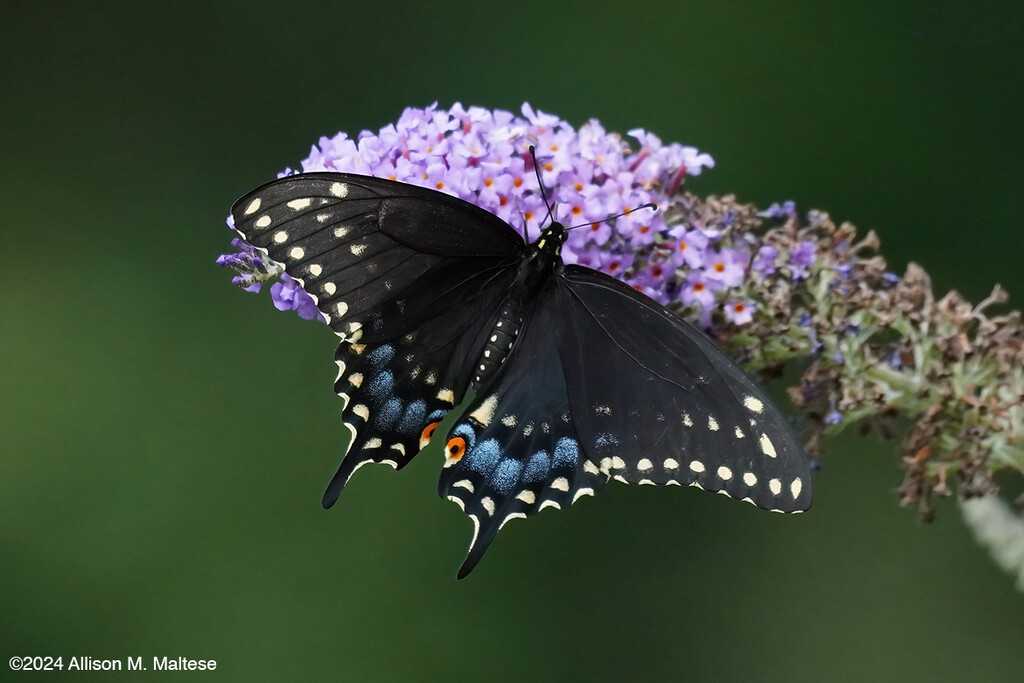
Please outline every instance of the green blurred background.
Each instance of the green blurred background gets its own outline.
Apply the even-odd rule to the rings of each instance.
[[[1024,13],[1021,2],[865,0],[855,3],[694,1],[530,2],[512,3],[5,3],[0,11],[0,181],[2,195],[0,297],[0,655],[214,658],[222,680],[279,680],[331,676],[346,680],[826,680],[1019,681],[1024,664],[1024,599],[972,541],[952,501],[941,501],[938,522],[927,527],[895,503],[901,475],[893,442],[854,436],[831,444],[810,514],[785,518],[698,491],[610,486],[598,498],[507,526],[474,575],[455,582],[472,526],[457,507],[435,496],[439,457],[414,461],[404,472],[364,468],[332,512],[320,510],[319,495],[337,465],[341,438],[330,333],[234,288],[212,261],[229,243],[223,219],[235,197],[301,159],[320,135],[380,128],[409,105],[454,102],[517,110],[523,100],[579,125],[592,116],[618,132],[639,126],[713,154],[718,165],[691,185],[697,193],[732,193],[763,204],[789,198],[878,231],[895,270],[914,260],[929,269],[937,290],[957,288],[976,301],[1001,281],[1022,304],[1024,248]]]

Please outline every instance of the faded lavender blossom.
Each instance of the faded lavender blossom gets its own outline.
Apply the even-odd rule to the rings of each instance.
[[[396,123],[351,139],[344,133],[321,139],[301,165],[301,171],[343,171],[389,178],[445,191],[493,212],[532,240],[538,235],[547,214],[527,149],[534,144],[542,182],[556,201],[555,219],[572,227],[562,257],[616,276],[703,327],[750,369],[777,372],[787,363],[800,362],[804,372],[789,396],[803,416],[808,452],[820,457],[825,439],[855,425],[892,433],[897,415],[913,424],[899,447],[906,472],[899,501],[931,519],[934,495],[987,500],[987,505],[964,504],[964,517],[1005,568],[1018,573],[1024,565],[1024,519],[998,502],[995,472],[1002,470],[1018,478],[1024,471],[1024,332],[1019,313],[991,315],[986,311],[1007,299],[1000,287],[975,307],[954,291],[937,300],[925,271],[912,263],[902,277],[887,270],[874,232],[860,237],[851,223],[835,224],[826,213],[813,211],[802,217],[791,200],[760,211],[729,196],[700,199],[686,191],[685,179],[713,166],[712,158],[691,147],[667,144],[642,128],[628,132],[633,144],[592,120],[577,129],[558,118],[523,105],[521,115],[456,104],[449,108],[407,109]],[[240,271],[234,282],[253,291],[262,282],[281,278],[270,291],[276,307],[313,319],[317,311],[303,291],[275,265],[236,240],[237,253],[222,256],[217,262]],[[658,203],[659,212],[640,211],[611,221],[605,218],[648,202]]]

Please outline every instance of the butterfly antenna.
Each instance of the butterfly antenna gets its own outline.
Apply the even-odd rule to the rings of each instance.
[[[548,201],[543,181],[541,175],[535,152],[535,146],[530,144],[529,149],[530,155],[534,163],[534,168],[543,201],[547,209],[547,214],[541,224],[542,225],[546,224],[549,218],[553,220],[553,207]]]
[[[591,221],[572,226],[566,229],[570,230],[612,220],[616,218],[624,216],[640,210],[647,209],[657,211],[658,208],[655,202],[649,202],[634,208],[605,218],[600,221]]]

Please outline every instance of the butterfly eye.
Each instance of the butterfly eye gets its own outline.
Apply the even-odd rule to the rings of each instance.
[[[420,437],[420,447],[423,448],[429,443],[439,423],[435,421],[428,424],[426,426],[423,430]]]
[[[464,437],[457,436],[448,441],[446,449],[447,451],[447,458],[452,461],[457,461],[461,459],[465,452],[466,443]]]

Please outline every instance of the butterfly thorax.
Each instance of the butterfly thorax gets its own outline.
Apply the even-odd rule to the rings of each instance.
[[[565,228],[560,223],[554,223],[544,229],[537,241],[529,245],[519,267],[516,279],[491,326],[491,333],[478,361],[472,384],[474,390],[487,383],[510,355],[522,327],[527,308],[543,289],[551,284],[564,265],[560,255],[560,249],[566,238]]]

